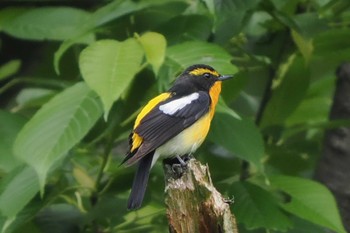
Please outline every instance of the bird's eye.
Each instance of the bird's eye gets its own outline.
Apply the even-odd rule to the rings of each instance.
[[[203,77],[207,79],[211,77],[209,73],[205,73],[204,72]]]

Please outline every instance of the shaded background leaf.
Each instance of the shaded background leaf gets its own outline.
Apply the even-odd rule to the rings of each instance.
[[[284,209],[301,217],[315,223],[341,233],[345,233],[346,232],[342,224],[334,197],[326,187],[317,182],[296,177],[280,176],[275,176],[270,179],[272,185],[291,196],[291,200],[281,205]]]
[[[213,120],[210,133],[209,134],[209,139],[214,142],[224,147],[228,150],[234,155],[240,158],[248,161],[254,164],[259,170],[263,170],[262,160],[264,153],[264,146],[261,134],[255,126],[254,123],[247,119],[238,119],[227,113],[217,112]]]
[[[267,191],[251,183],[247,182],[237,182],[232,184],[230,188],[230,192],[234,197],[234,202],[233,209],[237,214],[237,218],[239,222],[245,224],[248,229],[264,228],[274,230],[281,231],[285,231],[292,226],[290,221],[287,216],[279,207],[271,194]]]
[[[88,88],[84,83],[78,83],[54,97],[39,110],[32,119],[28,121],[18,135],[14,145],[14,149],[16,156],[34,168],[38,175],[42,192],[44,185],[48,173],[55,163],[64,158],[72,147],[85,136],[95,123],[102,113],[100,103],[95,93]]]
[[[89,13],[80,9],[65,7],[43,7],[35,9],[37,8],[23,10],[19,11],[15,8],[11,9],[11,8],[3,10],[0,14],[1,15],[5,10],[6,16],[3,16],[3,21],[0,29],[12,36],[25,39],[40,40],[48,39],[55,40],[64,40],[70,38],[76,34],[82,24],[84,24],[89,17]]]
[[[21,164],[21,163],[14,155],[12,148],[17,135],[20,130],[25,123],[26,119],[18,115],[1,110],[0,111],[0,120],[1,124],[0,131],[0,139],[1,137],[0,144],[0,171],[5,172],[10,172],[14,168]]]
[[[33,168],[29,167],[23,167],[16,169],[5,179],[1,181],[0,188],[0,211],[2,215],[7,217],[7,219],[12,219],[16,216],[19,211],[21,211],[38,192],[39,190],[39,182],[38,177],[36,173]]]

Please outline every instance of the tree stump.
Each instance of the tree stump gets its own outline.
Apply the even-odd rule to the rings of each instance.
[[[325,184],[333,193],[337,201],[344,225],[347,231],[350,232],[350,183],[349,185],[350,175],[349,171],[350,163],[350,146],[349,142],[350,138],[350,127],[343,126],[335,129],[327,130],[325,137],[323,148],[323,154],[316,169],[315,178]],[[345,63],[339,67],[337,71],[337,79],[335,92],[334,94],[332,107],[330,113],[330,120],[346,120],[350,119],[350,63]]]
[[[229,204],[232,202],[224,198],[216,189],[213,185],[210,175],[208,165],[204,166],[198,161],[194,159],[190,159],[188,162],[187,167],[180,178],[173,170],[173,166],[164,163],[165,177],[165,201],[167,208],[167,216],[169,224],[169,232],[174,233],[238,233],[235,218],[231,213]]]

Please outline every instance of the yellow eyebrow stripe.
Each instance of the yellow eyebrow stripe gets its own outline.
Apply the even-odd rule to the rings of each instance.
[[[215,71],[207,69],[208,68],[197,68],[195,69],[190,72],[189,73],[193,75],[200,76],[198,75],[202,75],[206,73],[209,73],[213,75],[218,77],[219,75],[219,73]]]

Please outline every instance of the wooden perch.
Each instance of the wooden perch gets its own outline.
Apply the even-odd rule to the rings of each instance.
[[[350,232],[350,188],[349,184],[350,176],[349,170],[350,164],[350,146],[349,142],[350,138],[350,127],[346,126],[342,126],[342,127],[326,130],[323,148],[323,152],[316,169],[315,178],[325,184],[333,193],[337,201],[344,225],[347,231]],[[337,69],[337,79],[336,86],[329,118],[332,120],[348,120],[350,117],[350,63],[344,63]]]
[[[195,159],[191,159],[188,163],[187,168],[179,179],[171,166],[172,165],[164,164],[165,176],[165,201],[167,208],[167,216],[169,224],[169,232],[174,233],[238,233],[235,218],[230,210],[229,202],[216,190],[212,183],[208,166],[205,166]]]

